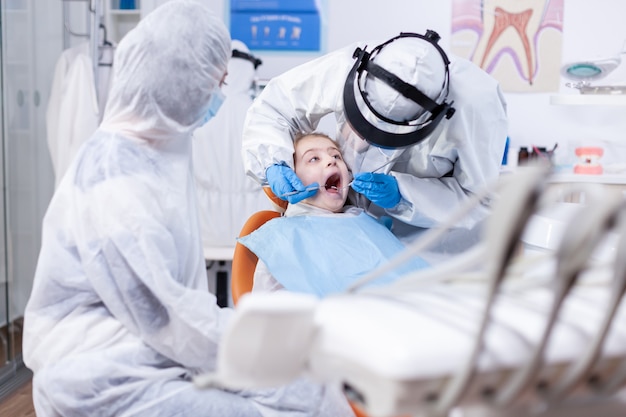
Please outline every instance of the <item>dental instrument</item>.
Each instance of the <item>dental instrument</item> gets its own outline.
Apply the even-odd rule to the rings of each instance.
[[[313,190],[320,189],[325,189],[330,188],[336,190],[341,190],[347,188],[349,188],[353,181],[350,181],[347,185],[340,187],[333,186],[329,187],[324,186],[308,187],[307,187],[303,190],[289,192],[281,195],[281,197],[285,197],[297,194],[303,192],[311,191]]]
[[[295,195],[300,193],[305,192],[311,191],[323,188],[322,186],[317,186],[311,187],[309,186],[302,190],[297,190],[285,193],[280,195],[279,197],[285,197]]]
[[[325,189],[327,188],[324,184],[316,187],[312,187],[308,186],[303,190],[297,190],[285,193],[280,195],[280,197],[286,197],[304,192],[312,191],[318,189]],[[391,164],[398,161],[403,161],[399,158],[403,155],[399,155],[399,156],[390,160],[371,171],[373,173],[374,173]],[[349,183],[344,186],[340,187],[333,186],[329,187],[335,190],[341,190],[350,187],[353,182],[354,181],[350,181]]]

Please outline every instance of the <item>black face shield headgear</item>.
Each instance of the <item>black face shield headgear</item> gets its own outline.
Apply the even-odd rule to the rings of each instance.
[[[358,47],[355,51],[353,57],[356,61],[349,74],[344,85],[343,98],[347,121],[356,133],[371,144],[382,148],[399,148],[419,143],[432,133],[444,117],[450,119],[454,113],[453,102],[446,102],[449,91],[449,61],[446,54],[437,43],[440,38],[436,32],[428,30],[425,35],[421,35],[413,33],[403,33],[375,47],[371,53]],[[422,39],[428,42],[439,52],[445,67],[445,78],[441,90],[444,94],[440,103],[436,102],[412,85],[405,82],[398,77],[373,62],[373,58],[386,46],[392,42],[406,37],[412,37]],[[396,121],[384,116],[375,110],[371,104],[364,87],[364,72],[369,76],[380,80],[427,111],[430,115],[426,121],[418,122],[422,115],[412,120]],[[358,90],[362,100],[373,115],[381,121],[392,125],[415,127],[415,129],[407,133],[392,133],[380,129],[368,121],[362,114],[354,90]]]
[[[232,52],[232,56],[233,58],[237,58],[244,59],[250,61],[253,65],[255,70],[258,69],[256,68],[262,64],[262,60],[249,53],[244,52],[236,49],[235,48]]]

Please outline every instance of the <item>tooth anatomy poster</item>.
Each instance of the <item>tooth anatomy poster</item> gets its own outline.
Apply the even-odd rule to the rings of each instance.
[[[452,26],[451,49],[454,54],[469,59],[496,78],[505,92],[553,92],[559,90],[562,41],[562,29],[564,0],[452,0]]]

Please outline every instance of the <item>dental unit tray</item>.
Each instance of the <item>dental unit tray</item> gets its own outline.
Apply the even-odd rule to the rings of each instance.
[[[573,83],[569,82],[564,84],[568,87],[574,88],[580,91],[581,94],[590,95],[619,95],[626,94],[626,85],[592,85],[587,81],[578,81],[580,82]]]
[[[594,86],[589,85],[585,86],[581,86],[579,89],[581,94],[608,95],[617,95],[626,94],[626,86],[610,86],[606,85],[600,86]]]

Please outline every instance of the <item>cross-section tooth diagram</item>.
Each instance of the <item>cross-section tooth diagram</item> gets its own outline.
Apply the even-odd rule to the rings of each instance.
[[[559,80],[558,73],[561,51],[563,0],[455,0],[453,4],[452,47],[454,52],[469,59],[499,79],[505,90],[512,91],[547,91],[557,89]]]

